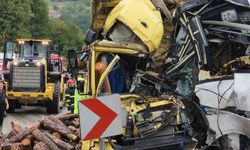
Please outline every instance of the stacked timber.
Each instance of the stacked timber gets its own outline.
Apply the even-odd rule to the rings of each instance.
[[[14,122],[11,122],[11,126],[12,128],[8,135],[0,135],[0,142],[1,146],[0,150],[57,150],[70,150],[77,149],[75,150],[81,149],[80,130],[80,123],[78,115],[69,113],[71,112],[68,112],[60,114],[51,116],[45,118],[40,121],[33,124],[28,127],[24,128]]]

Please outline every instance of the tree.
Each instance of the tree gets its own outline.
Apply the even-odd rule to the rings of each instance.
[[[61,14],[61,15],[60,19],[66,22],[73,22],[78,25],[81,29],[84,34],[90,26],[90,0],[80,0],[80,1],[69,4],[68,4],[59,11]]]
[[[0,16],[0,47],[2,51],[2,49],[4,44],[7,39],[11,39],[14,40],[18,38],[46,38],[48,35],[48,25],[49,21],[48,10],[48,3],[43,0],[0,0],[0,11],[1,9]]]
[[[83,5],[90,7],[90,4],[91,0],[79,0],[83,3],[85,4]]]
[[[49,8],[50,0],[0,0],[0,50],[2,50],[4,44],[7,39],[11,39],[14,40],[18,38],[49,38],[61,47],[63,55],[66,55],[68,49],[80,49],[83,43],[83,35],[81,30],[74,22],[75,22],[82,27],[85,28],[84,25],[88,23],[89,19],[85,19],[89,14],[85,13],[81,14],[81,7],[75,6],[77,7],[77,11],[74,10],[74,7],[70,8],[73,14],[68,15],[63,21],[59,20],[49,20],[48,12]],[[83,17],[80,17],[82,15],[87,15]],[[88,11],[87,9],[83,11]],[[84,19],[78,19],[80,18],[84,18]],[[74,17],[75,18],[69,18]]]
[[[32,12],[33,14],[30,20],[30,32],[32,33],[32,37],[35,38],[47,38],[48,34],[49,15],[48,14],[48,7],[47,3],[43,0],[32,0],[31,7]]]
[[[4,44],[7,39],[14,39],[20,37],[29,37],[31,36],[28,25],[29,24],[29,20],[32,14],[30,4],[31,6],[31,1],[29,0],[0,0],[0,45],[1,51]]]
[[[53,5],[53,9],[56,11],[59,11],[59,9],[58,5]]]
[[[65,23],[65,22],[58,19],[56,19],[50,21],[50,28],[49,32],[50,34],[50,38],[53,40],[54,44],[58,45],[59,49],[61,50],[61,54],[65,56],[67,55],[67,51],[70,49],[75,49],[79,50],[83,44],[83,35],[81,32],[80,28],[75,24],[71,22],[69,23]]]

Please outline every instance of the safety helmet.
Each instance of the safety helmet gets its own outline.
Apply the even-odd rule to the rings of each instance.
[[[73,79],[69,79],[67,82],[68,86],[70,84],[74,84],[74,80]]]

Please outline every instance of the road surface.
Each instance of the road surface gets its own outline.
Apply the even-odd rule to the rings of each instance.
[[[46,109],[45,107],[35,106],[22,106],[22,108],[21,109],[17,109],[16,108],[15,113],[7,113],[7,115],[4,120],[3,129],[3,134],[8,134],[11,129],[10,122],[13,121],[17,122],[17,123],[23,127],[25,127],[31,125],[31,124],[36,122],[38,121],[49,115],[46,113]],[[67,110],[63,109],[59,111],[62,112]]]

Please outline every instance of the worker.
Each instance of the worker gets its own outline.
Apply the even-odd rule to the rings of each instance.
[[[68,107],[68,110],[71,110],[73,114],[74,108],[74,103],[75,87],[75,83],[74,79],[69,79],[67,83],[67,87],[65,95],[66,102]]]
[[[112,93],[120,93],[127,92],[125,77],[124,72],[119,62],[117,62],[114,66],[113,68],[116,68],[110,71],[108,75],[104,80],[103,87],[102,85],[101,93],[105,94]],[[104,53],[102,54],[99,55],[101,56],[97,59],[99,59],[96,64],[95,69],[97,72],[96,76],[99,78],[114,58],[114,56],[110,54]]]
[[[0,81],[0,131],[2,134],[2,128],[5,115],[5,111],[9,109],[9,105],[8,101],[6,97],[6,94],[3,87],[4,87],[4,85],[3,81]]]
[[[107,64],[103,61],[98,61],[95,66],[95,69],[97,73],[96,75],[99,76],[96,78],[100,78],[100,77],[107,67]],[[101,92],[107,94],[107,93],[111,93],[112,92],[111,89],[110,83],[108,77],[105,77],[103,85]]]
[[[70,78],[69,73],[68,75],[67,71],[63,71],[63,75],[62,73],[63,77],[63,81],[66,85],[67,82]]]
[[[74,94],[75,95],[74,100],[74,106],[73,104],[74,109],[74,111],[73,109],[74,114],[78,114],[78,102],[81,100],[86,99],[85,86],[85,81],[83,77],[82,76],[78,76],[76,80],[77,80],[77,85],[76,85],[77,87]]]

